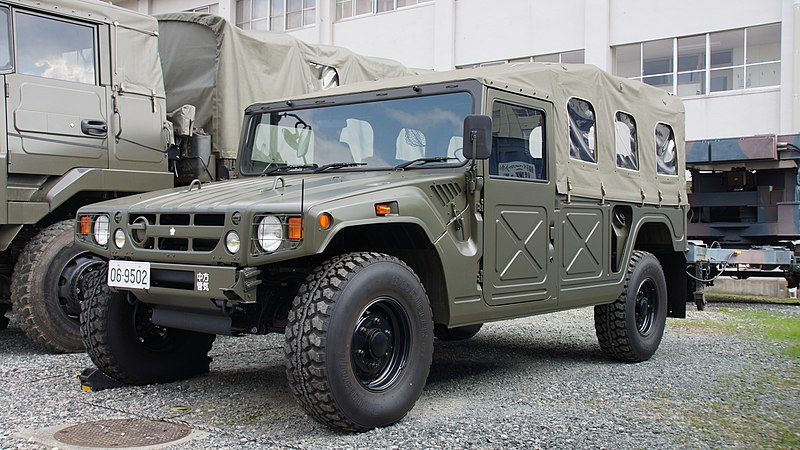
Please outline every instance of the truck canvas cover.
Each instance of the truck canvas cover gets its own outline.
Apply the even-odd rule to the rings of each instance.
[[[196,106],[195,127],[202,128],[213,136],[213,150],[223,158],[235,158],[237,154],[244,108],[251,103],[312,92],[336,85],[412,74],[414,73],[395,61],[357,55],[343,48],[308,44],[287,34],[259,31],[242,31],[219,16],[191,13],[174,13],[157,16],[160,32],[159,44],[167,94],[167,110],[172,111],[187,103]]]
[[[679,98],[663,90],[635,81],[611,75],[593,65],[573,64],[520,63],[488,67],[424,74],[409,78],[387,79],[368,84],[357,84],[326,91],[325,95],[374,91],[433,83],[453,83],[472,79],[480,82],[486,87],[539,98],[553,103],[556,111],[554,119],[556,136],[548,138],[555,139],[556,180],[558,193],[573,196],[656,205],[686,205],[688,200],[685,192],[684,109]],[[597,163],[570,158],[570,128],[567,102],[574,98],[588,100],[593,106],[596,117]],[[617,167],[615,145],[615,116],[618,111],[634,116],[636,123],[640,162],[639,170],[628,170]],[[655,129],[658,124],[667,124],[673,129],[677,156],[676,175],[657,174]],[[316,94],[303,96],[309,98],[320,96]]]

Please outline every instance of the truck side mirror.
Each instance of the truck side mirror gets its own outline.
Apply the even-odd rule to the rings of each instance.
[[[463,138],[463,151],[465,158],[483,160],[488,159],[491,153],[491,144],[492,122],[491,117],[483,115],[469,115],[464,119]]]

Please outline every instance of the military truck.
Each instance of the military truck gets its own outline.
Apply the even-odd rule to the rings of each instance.
[[[96,276],[82,313],[82,332],[89,356],[104,373],[124,383],[141,384],[177,380],[210,370],[208,352],[216,336],[284,332],[287,383],[306,412],[319,422],[339,429],[356,431],[393,424],[405,416],[422,393],[431,364],[434,339],[467,339],[478,333],[483,323],[581,307],[594,307],[596,333],[602,350],[618,361],[647,361],[659,347],[667,316],[684,317],[686,304],[686,198],[683,153],[684,111],[679,99],[659,89],[610,75],[592,66],[529,63],[413,76],[336,88],[329,91],[250,106],[245,112],[237,180],[136,195],[80,208],[76,220],[76,239],[82,249],[110,260],[107,272]]]
[[[340,48],[308,45],[287,35],[272,33],[245,33],[216,16],[200,14],[172,14],[154,18],[96,1],[68,0],[1,0],[0,5],[0,71],[4,102],[0,115],[4,136],[0,144],[0,328],[7,325],[6,311],[13,304],[22,329],[35,341],[53,352],[83,351],[78,319],[84,288],[81,276],[98,268],[104,261],[72,245],[73,237],[72,221],[78,206],[139,192],[234,176],[242,112],[252,102],[314,91],[342,83],[409,74],[398,62],[362,57]]]

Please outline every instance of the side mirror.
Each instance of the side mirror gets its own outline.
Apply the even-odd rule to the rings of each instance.
[[[464,119],[463,138],[463,148],[464,156],[468,159],[475,159],[484,160],[489,158],[491,153],[491,145],[492,121],[491,117],[483,115],[469,115]]]

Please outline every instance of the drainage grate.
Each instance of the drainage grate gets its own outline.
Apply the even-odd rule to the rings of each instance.
[[[138,419],[110,419],[83,423],[67,427],[56,432],[53,436],[56,440],[64,444],[87,447],[131,447],[157,445],[172,442],[183,438],[189,435],[191,431],[189,427],[162,422]]]

